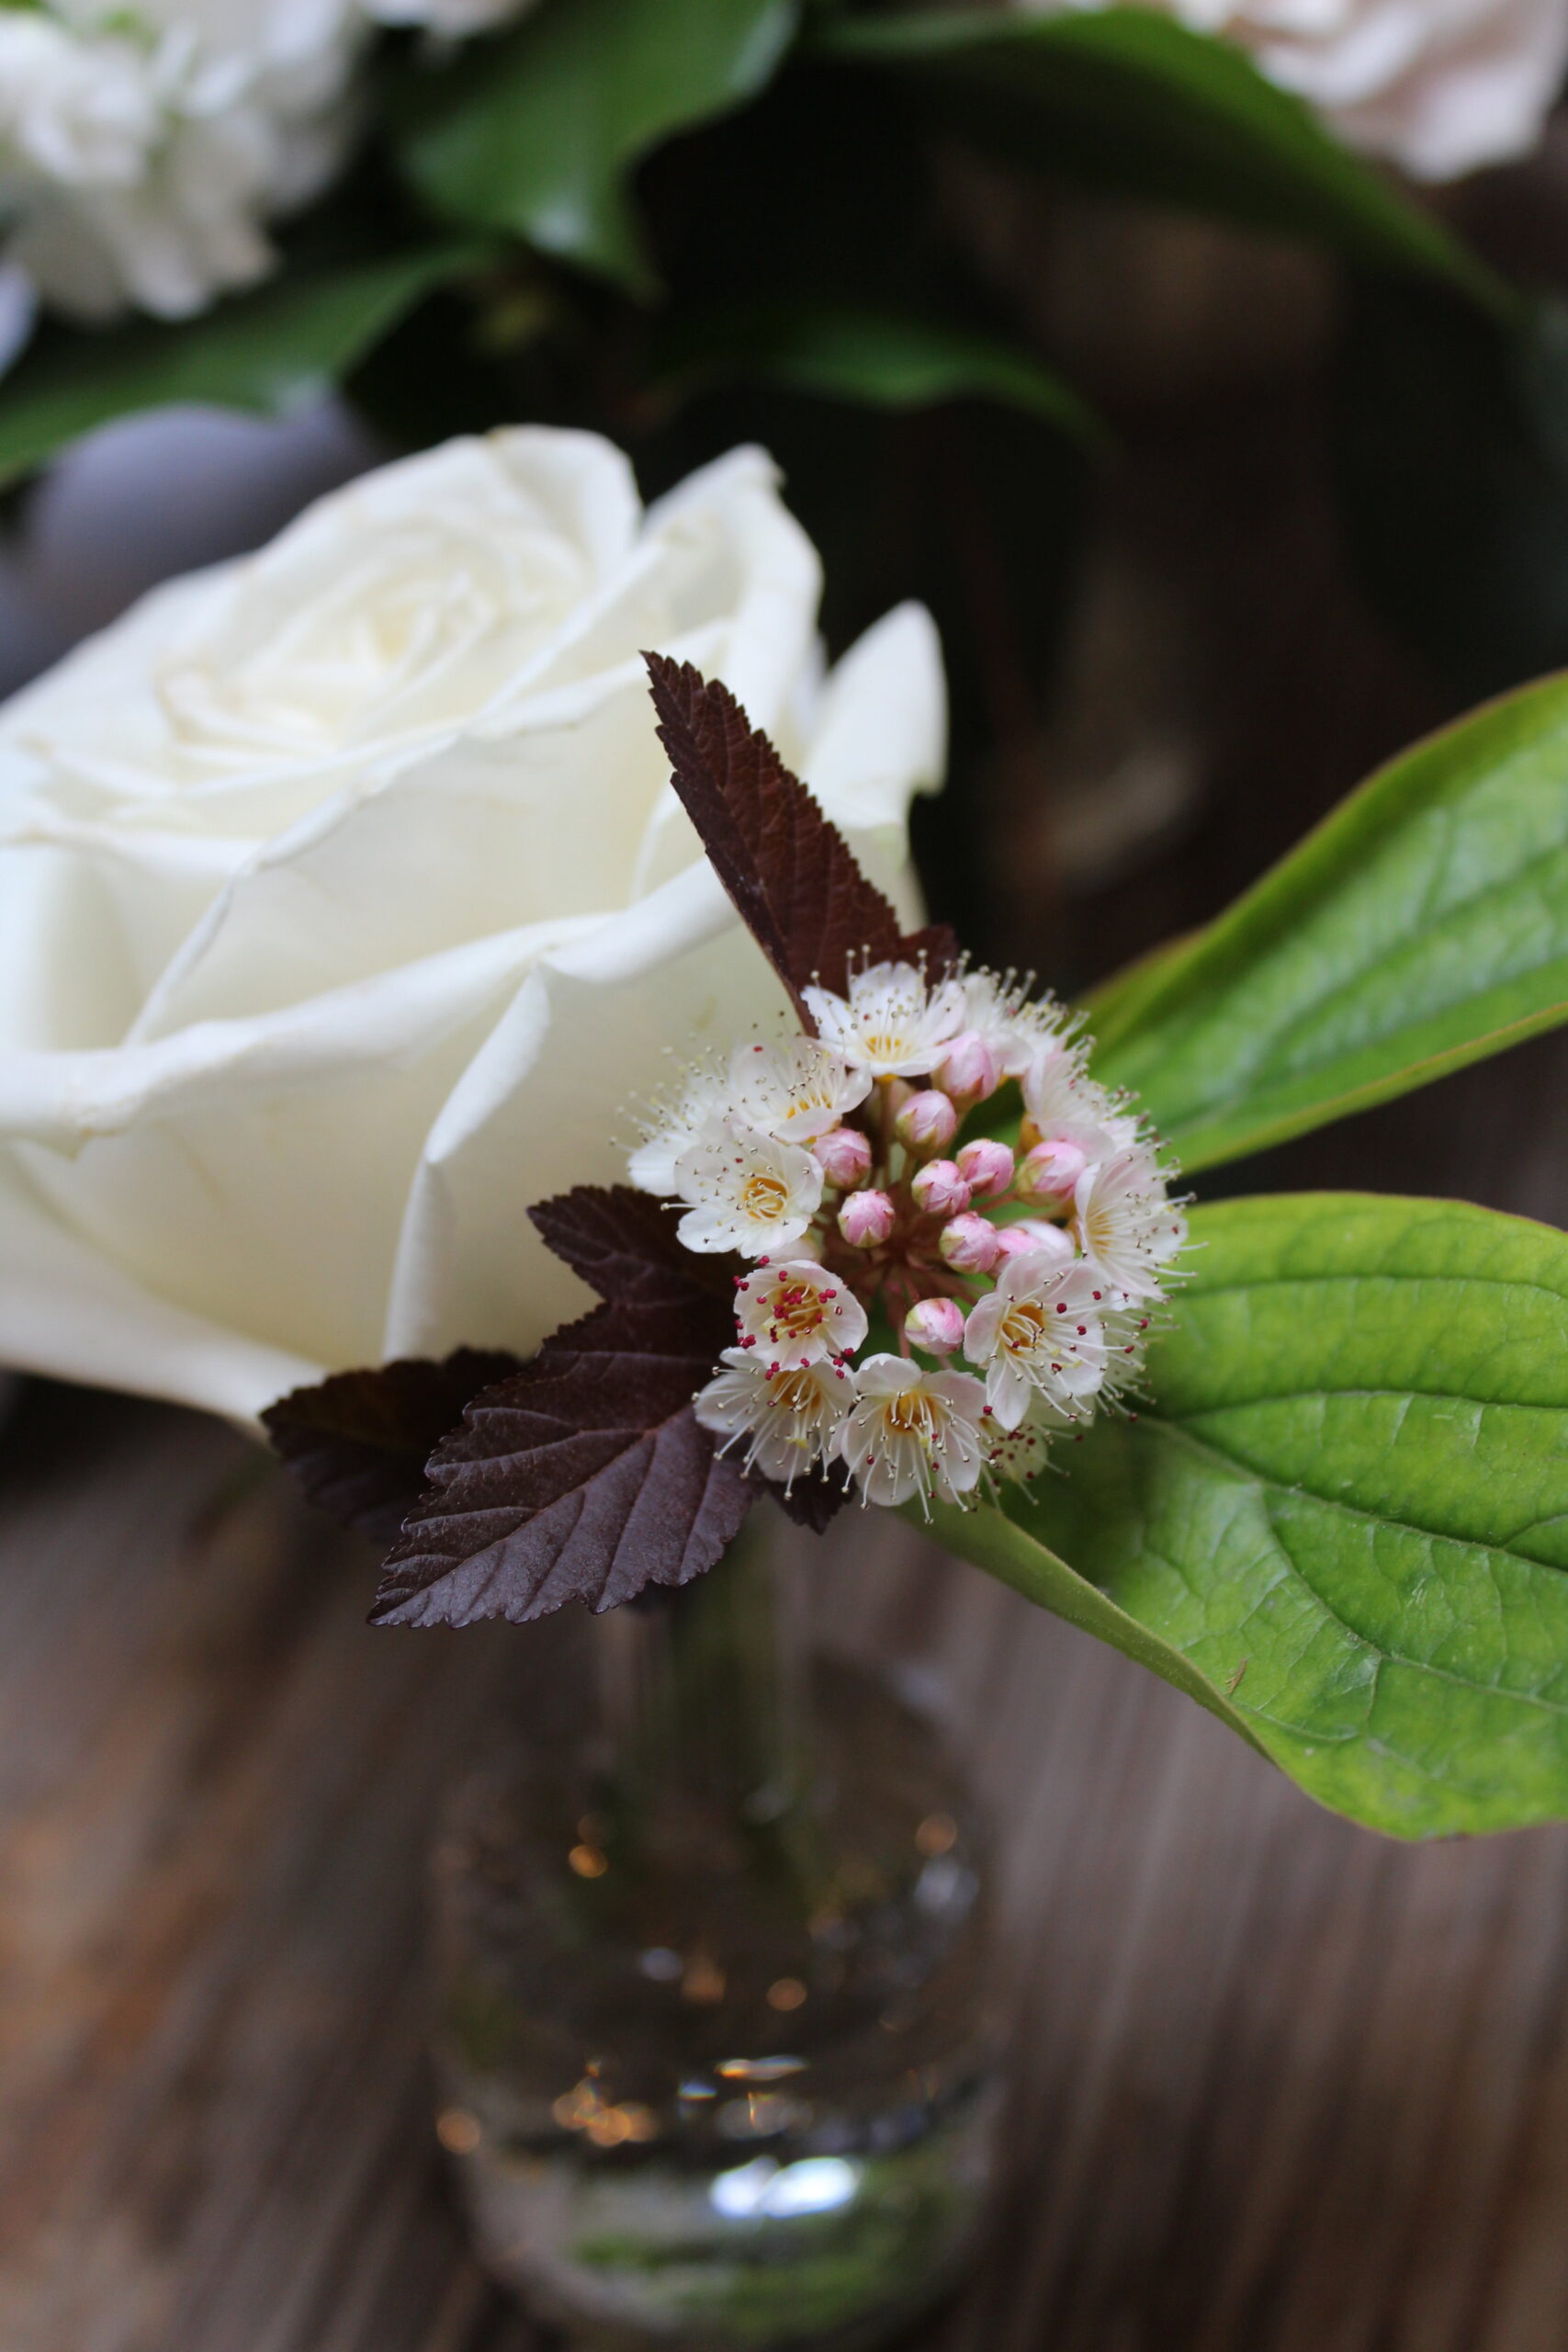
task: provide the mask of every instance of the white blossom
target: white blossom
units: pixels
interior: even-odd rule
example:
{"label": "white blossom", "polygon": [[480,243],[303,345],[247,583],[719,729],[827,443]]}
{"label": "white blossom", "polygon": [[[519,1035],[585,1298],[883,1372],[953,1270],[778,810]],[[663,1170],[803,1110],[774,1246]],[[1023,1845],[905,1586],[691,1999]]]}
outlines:
{"label": "white blossom", "polygon": [[716,1137],[698,1143],[676,1159],[673,1193],[689,1206],[677,1229],[682,1245],[696,1252],[736,1251],[751,1258],[786,1246],[805,1234],[820,1204],[825,1180],[819,1164],[808,1151],[764,1136],[731,1118]]}
{"label": "white blossom", "polygon": [[858,1396],[839,1433],[839,1450],[868,1501],[892,1508],[918,1496],[928,1516],[931,1495],[954,1503],[978,1485],[987,1459],[980,1422],[986,1395],[981,1383],[971,1375],[954,1372],[927,1373],[899,1356],[876,1353],[857,1367]]}
{"label": "white blossom", "polygon": [[223,291],[253,283],[273,266],[265,222],[314,195],[341,160],[349,127],[343,102],[357,43],[356,11],[344,0],[140,0],[132,7],[99,11],[57,0],[52,7],[0,10],[0,215],[10,223],[2,257],[32,282],[45,300],[83,319],[107,318],[131,304],[169,318],[192,314]]}
{"label": "white blossom", "polygon": [[807,1474],[832,1453],[846,1414],[855,1396],[854,1379],[836,1360],[822,1359],[794,1367],[776,1369],[740,1347],[724,1351],[721,1370],[696,1396],[694,1408],[699,1424],[726,1438],[725,1453],[744,1435],[750,1439],[742,1464],[790,1487],[797,1476]]}
{"label": "white blossom", "polygon": [[1089,1164],[1078,1180],[1074,1197],[1074,1221],[1083,1252],[1107,1283],[1134,1300],[1159,1295],[1161,1274],[1187,1238],[1185,1217],[1169,1200],[1158,1161],[1148,1148],[1136,1145]]}
{"label": "white blossom", "polygon": [[965,972],[962,981],[964,1001],[964,1029],[979,1037],[988,1047],[1002,1076],[1022,1080],[1037,1064],[1061,1062],[1080,1072],[1084,1058],[1078,1023],[1052,998],[1032,998],[1028,985],[1011,974],[998,975],[982,968]]}
{"label": "white blossom", "polygon": [[842,1057],[825,1045],[803,1035],[777,1043],[743,1045],[736,1049],[728,1068],[728,1094],[736,1117],[779,1140],[808,1145],[840,1125],[844,1115],[863,1102],[873,1082],[867,1070],[849,1068]]}
{"label": "white blossom", "polygon": [[756,1267],[736,1282],[736,1317],[743,1349],[754,1350],[765,1365],[794,1368],[850,1356],[864,1340],[869,1327],[865,1311],[841,1277],[828,1272],[815,1260],[798,1259]]}
{"label": "white blossom", "polygon": [[1036,1394],[1025,1418],[1015,1430],[1008,1430],[992,1415],[984,1425],[987,1477],[999,1484],[1032,1485],[1047,1465],[1053,1441],[1064,1433],[1081,1433],[1082,1420],[1055,1409],[1045,1398]]}
{"label": "white blossom", "polygon": [[907,963],[877,963],[850,977],[847,998],[816,986],[802,991],[822,1039],[852,1067],[877,1078],[928,1074],[941,1057],[942,1046],[964,1026],[964,999],[962,982],[949,979],[931,989],[923,971]]}
{"label": "white blossom", "polygon": [[[1248,51],[1265,74],[1316,108],[1349,145],[1393,160],[1418,179],[1442,181],[1527,153],[1536,145],[1568,65],[1568,10],[1560,0],[1144,0],[1197,31],[1220,35]],[[1109,0],[1015,0],[1036,14],[1102,7]]]}
{"label": "white blossom", "polygon": [[986,1370],[986,1399],[990,1412],[1005,1430],[1021,1425],[1037,1395],[1064,1414],[1078,1412],[1103,1383],[1106,1353],[1100,1311],[1105,1291],[1094,1272],[1080,1261],[1064,1267],[1044,1257],[1028,1254],[1005,1261],[994,1289],[971,1310],[965,1329],[964,1351],[970,1362]]}
{"label": "white blossom", "polygon": [[681,1158],[705,1145],[719,1141],[725,1134],[730,1094],[726,1068],[718,1061],[690,1064],[672,1093],[652,1101],[639,1119],[644,1140],[628,1155],[628,1178],[634,1187],[660,1198],[673,1197],[677,1191],[676,1167]]}

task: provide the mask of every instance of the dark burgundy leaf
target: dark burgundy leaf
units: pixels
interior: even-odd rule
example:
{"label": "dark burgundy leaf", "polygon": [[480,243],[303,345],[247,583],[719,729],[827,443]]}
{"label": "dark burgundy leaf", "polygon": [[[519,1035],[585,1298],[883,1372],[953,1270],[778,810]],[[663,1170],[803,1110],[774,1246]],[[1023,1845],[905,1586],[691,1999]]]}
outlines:
{"label": "dark burgundy leaf", "polygon": [[956,959],[956,942],[944,925],[905,935],[891,903],[865,878],[846,842],[721,682],[706,682],[694,667],[651,652],[646,656],[661,740],[672,763],[672,782],[725,888],[788,990],[804,1027],[813,1030],[801,991],[817,978],[831,989],[843,990],[851,959],[925,961],[937,978]]}
{"label": "dark burgundy leaf", "polygon": [[730,1300],[735,1260],[691,1253],[678,1241],[671,1206],[626,1186],[580,1187],[534,1206],[528,1214],[548,1247],[604,1299],[622,1299],[634,1290],[640,1295],[685,1295],[694,1288]]}
{"label": "dark burgundy leaf", "polygon": [[758,1492],[694,1418],[692,1397],[709,1376],[732,1329],[726,1302],[690,1287],[685,1297],[619,1297],[554,1337],[520,1374],[479,1398],[429,1463],[430,1490],[416,1507],[389,1559],[372,1618],[375,1623],[459,1625],[492,1616],[525,1623],[575,1599],[603,1611],[650,1585],[680,1586],[714,1566],[739,1529]]}
{"label": "dark burgundy leaf", "polygon": [[460,1422],[465,1408],[479,1392],[517,1373],[521,1360],[513,1352],[462,1348],[441,1362],[417,1358],[344,1373],[285,1396],[261,1415],[270,1439],[313,1503],[384,1544],[392,1542],[425,1486],[425,1464],[442,1439]]}
{"label": "dark burgundy leaf", "polygon": [[819,1465],[807,1476],[797,1476],[788,1489],[771,1480],[757,1480],[793,1521],[821,1534],[837,1513],[851,1498],[847,1476],[837,1465],[831,1469]]}

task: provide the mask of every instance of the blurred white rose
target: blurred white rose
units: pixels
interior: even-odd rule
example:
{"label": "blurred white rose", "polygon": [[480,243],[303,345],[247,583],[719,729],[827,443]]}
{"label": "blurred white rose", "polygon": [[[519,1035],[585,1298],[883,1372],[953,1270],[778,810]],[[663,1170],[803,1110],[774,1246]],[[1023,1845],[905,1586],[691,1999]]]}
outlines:
{"label": "blurred white rose", "polygon": [[[1351,145],[1394,161],[1417,179],[1441,181],[1527,153],[1534,147],[1568,69],[1568,0],[1143,0],[1196,30],[1224,36],[1251,52],[1264,74],[1314,106]],[[1110,0],[1018,0],[1037,14],[1108,5]]]}
{"label": "blurred white rose", "polygon": [[274,258],[264,223],[312,196],[339,164],[347,131],[344,98],[359,30],[355,12],[341,0],[144,0],[113,12],[57,0],[47,8],[0,8],[0,210],[6,263],[29,279],[46,301],[81,319],[108,318],[130,304],[166,317],[183,317],[265,274]]}
{"label": "blurred white rose", "polygon": [[912,605],[887,616],[824,678],[815,624],[820,569],[760,451],[738,450],[643,513],[625,458],[597,436],[536,427],[460,441],[369,475],[321,500],[259,555],[164,586],[0,711],[0,1362],[183,1398],[243,1417],[318,1371],[470,1341],[528,1349],[587,1295],[532,1235],[527,1204],[570,1184],[622,1174],[629,1100],[665,1080],[665,1049],[721,1043],[784,1001],[697,847],[668,782],[638,650],[658,647],[725,678],[807,777],[884,885],[903,889],[908,797],[938,780],[944,728],[940,656],[929,616]]}

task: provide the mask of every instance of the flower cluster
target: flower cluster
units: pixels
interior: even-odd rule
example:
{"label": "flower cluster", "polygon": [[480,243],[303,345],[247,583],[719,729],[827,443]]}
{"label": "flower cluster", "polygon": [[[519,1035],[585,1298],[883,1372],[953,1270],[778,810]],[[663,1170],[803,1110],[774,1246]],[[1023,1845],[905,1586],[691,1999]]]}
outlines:
{"label": "flower cluster", "polygon": [[0,259],[0,366],[27,335],[36,297],[76,317],[100,320],[132,305],[165,317],[184,317],[265,274],[275,259],[265,224],[310,199],[338,168],[353,125],[348,85],[373,22],[422,25],[447,39],[482,29],[519,12],[526,0],[136,0],[122,8],[88,5],[88,0],[36,0],[26,7],[0,6],[0,221],[8,224]]}
{"label": "flower cluster", "polygon": [[[1186,1232],[1155,1141],[1134,1109],[1089,1077],[1086,1038],[1055,1005],[990,972],[960,970],[935,982],[913,962],[881,962],[851,973],[844,996],[814,985],[802,993],[817,1034],[741,1045],[727,1061],[696,1065],[648,1116],[629,1169],[634,1185],[680,1205],[679,1240],[694,1253],[733,1252],[752,1262],[736,1277],[736,1340],[695,1404],[699,1422],[745,1449],[745,1465],[789,1487],[799,1476],[839,1464],[870,1502],[959,1501],[981,1487],[1033,1478],[1055,1435],[1077,1430],[1135,1386],[1150,1327]],[[1012,1082],[1022,1099],[1017,1148],[989,1134],[972,1115]]]}

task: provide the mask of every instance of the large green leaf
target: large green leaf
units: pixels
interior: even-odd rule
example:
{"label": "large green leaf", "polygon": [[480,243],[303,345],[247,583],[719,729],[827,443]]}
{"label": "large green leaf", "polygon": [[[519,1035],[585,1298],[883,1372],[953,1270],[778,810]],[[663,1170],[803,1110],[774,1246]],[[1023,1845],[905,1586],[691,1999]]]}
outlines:
{"label": "large green leaf", "polygon": [[942,1541],[1124,1649],[1235,1721],[1314,1798],[1372,1826],[1409,1838],[1491,1829],[1568,1816],[1568,1238],[1547,1228],[1459,1204],[1328,1193],[1231,1201],[1195,1213],[1194,1273],[1148,1366],[1154,1406],[1134,1421],[1103,1420],[1013,1512],[942,1513]]}
{"label": "large green leaf", "polygon": [[988,9],[836,17],[817,35],[817,47],[830,55],[897,70],[932,115],[983,147],[1100,188],[1221,214],[1247,225],[1321,243],[1358,265],[1444,277],[1492,309],[1507,311],[1512,296],[1474,255],[1386,179],[1335,141],[1302,103],[1273,86],[1235,46],[1192,32],[1163,15],[1135,6],[1041,17]]}
{"label": "large green leaf", "polygon": [[1235,1158],[1399,1094],[1568,1019],[1568,676],[1557,676],[1481,710],[1383,768],[1206,932],[1121,983],[1105,1007],[1097,1072],[1135,1091],[1188,1169]]}
{"label": "large green leaf", "polygon": [[660,141],[743,102],[766,86],[794,36],[800,0],[547,0],[503,40],[479,43],[445,73],[425,71],[413,93],[400,150],[404,169],[427,201],[449,220],[514,232],[542,250],[641,289],[650,276],[625,183],[634,164]]}
{"label": "large green leaf", "polygon": [[658,345],[654,366],[655,379],[687,383],[758,379],[867,406],[907,412],[970,396],[1012,406],[1089,444],[1103,438],[1103,430],[1077,395],[1030,353],[996,337],[941,320],[845,302],[796,300],[739,307],[682,318]]}
{"label": "large green leaf", "polygon": [[145,322],[111,331],[52,331],[0,386],[0,481],[23,472],[82,434],[118,416],[174,402],[205,402],[264,413],[282,412],[335,382],[432,288],[484,259],[484,247],[449,243],[389,258],[286,273],[254,293],[225,301],[197,320],[168,324]]}

